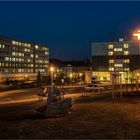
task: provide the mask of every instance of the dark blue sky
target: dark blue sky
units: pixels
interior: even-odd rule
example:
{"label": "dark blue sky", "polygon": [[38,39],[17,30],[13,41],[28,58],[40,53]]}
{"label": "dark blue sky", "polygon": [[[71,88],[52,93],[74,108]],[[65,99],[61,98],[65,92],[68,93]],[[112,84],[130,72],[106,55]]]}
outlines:
{"label": "dark blue sky", "polygon": [[76,60],[81,59],[86,57],[91,58],[91,43],[98,41],[105,41],[116,40],[120,37],[124,37],[128,38],[132,31],[133,30],[140,25],[140,1],[130,2],[124,2],[120,1],[116,2],[111,1],[107,2],[98,2],[94,1],[84,2],[73,2],[75,1],[67,2],[69,1],[56,2],[52,1],[52,2],[47,1],[37,2],[22,2],[0,2],[0,35],[14,38],[31,42],[37,42],[43,44],[47,44],[50,49],[50,53],[51,57],[55,57],[67,60],[75,59]]}

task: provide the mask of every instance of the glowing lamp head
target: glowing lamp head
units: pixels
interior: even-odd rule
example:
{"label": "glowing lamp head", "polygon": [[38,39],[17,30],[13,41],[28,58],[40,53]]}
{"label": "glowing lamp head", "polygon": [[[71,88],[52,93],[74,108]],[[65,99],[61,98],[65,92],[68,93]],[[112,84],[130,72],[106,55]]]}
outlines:
{"label": "glowing lamp head", "polygon": [[140,31],[137,31],[137,33],[134,33],[133,36],[137,37],[138,40],[140,40]]}
{"label": "glowing lamp head", "polygon": [[82,75],[82,73],[79,73],[80,78]]}
{"label": "glowing lamp head", "polygon": [[73,74],[72,76],[72,72],[70,75],[70,78],[72,78]]}
{"label": "glowing lamp head", "polygon": [[50,67],[50,71],[53,72],[54,71],[54,67]]}

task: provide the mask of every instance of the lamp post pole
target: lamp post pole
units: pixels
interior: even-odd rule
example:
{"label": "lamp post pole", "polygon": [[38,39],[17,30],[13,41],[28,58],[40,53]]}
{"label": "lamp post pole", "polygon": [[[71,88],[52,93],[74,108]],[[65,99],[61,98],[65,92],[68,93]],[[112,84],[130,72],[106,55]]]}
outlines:
{"label": "lamp post pole", "polygon": [[[139,46],[139,56],[140,54],[140,31],[138,29],[137,33],[134,33],[133,36],[137,37],[138,42]],[[136,76],[136,89],[138,92],[139,88],[139,73],[137,73]],[[139,63],[140,61],[140,55],[139,57]]]}
{"label": "lamp post pole", "polygon": [[53,93],[54,81],[54,76],[53,78],[54,74],[54,67],[52,67],[50,68],[51,74],[51,90]]}
{"label": "lamp post pole", "polygon": [[70,73],[70,85],[72,85],[72,77],[73,77],[72,73]]}

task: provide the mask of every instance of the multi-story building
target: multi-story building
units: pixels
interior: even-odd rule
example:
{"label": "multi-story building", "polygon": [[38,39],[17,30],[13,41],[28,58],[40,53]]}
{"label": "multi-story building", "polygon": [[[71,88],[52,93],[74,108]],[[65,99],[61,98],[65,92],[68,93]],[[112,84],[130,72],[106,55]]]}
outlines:
{"label": "multi-story building", "polygon": [[136,70],[140,69],[140,42],[136,41],[123,41],[123,39],[121,39],[117,42],[110,42],[96,43],[92,43],[92,64],[93,76],[97,76],[99,79],[100,80],[110,80],[110,73],[113,72],[117,72],[122,73],[123,77],[123,80],[128,79],[132,76],[132,73]]}
{"label": "multi-story building", "polygon": [[9,38],[5,37],[0,37],[0,81],[3,81],[8,78],[13,79],[21,79],[28,78],[30,79],[35,78],[38,72],[45,74],[47,70],[49,62],[49,49],[45,46],[40,45],[35,43],[30,43]]}

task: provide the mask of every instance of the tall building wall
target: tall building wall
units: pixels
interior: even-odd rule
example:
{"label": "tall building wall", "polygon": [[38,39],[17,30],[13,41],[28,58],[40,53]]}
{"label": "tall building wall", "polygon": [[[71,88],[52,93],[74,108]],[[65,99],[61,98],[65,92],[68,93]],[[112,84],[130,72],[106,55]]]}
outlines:
{"label": "tall building wall", "polygon": [[96,43],[92,43],[92,66],[93,70],[98,71],[132,71],[140,68],[140,43],[136,41],[123,41],[119,42],[119,41],[117,42],[112,42]]}
{"label": "tall building wall", "polygon": [[29,43],[24,41],[20,41],[13,39],[4,37],[0,37],[0,73],[3,80],[5,76],[6,77],[9,76],[9,78],[16,77],[14,76],[20,75],[20,77],[22,77],[21,75],[28,76],[26,75],[30,76],[34,74],[35,76],[39,71],[43,74],[45,74],[47,70],[49,62],[49,50],[46,46],[34,43]]}

